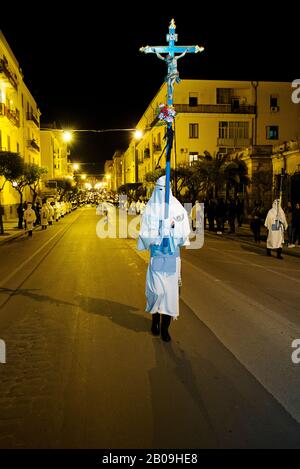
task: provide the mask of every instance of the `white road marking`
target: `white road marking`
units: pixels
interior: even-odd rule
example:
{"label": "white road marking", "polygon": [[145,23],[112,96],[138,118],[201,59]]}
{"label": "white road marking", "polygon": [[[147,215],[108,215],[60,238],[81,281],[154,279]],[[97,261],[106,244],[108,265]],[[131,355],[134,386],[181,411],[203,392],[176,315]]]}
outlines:
{"label": "white road marking", "polygon": [[[283,273],[281,273],[275,270],[264,266],[260,264],[246,262],[242,262],[245,266],[249,266],[258,267],[268,272],[270,272],[287,279],[295,282],[300,283],[300,279],[295,278],[290,276]],[[240,261],[240,258],[236,255],[230,254],[224,250],[222,248],[222,253],[224,253],[228,256],[238,260]],[[209,248],[212,250],[219,251],[218,249],[214,248]],[[240,254],[241,253],[237,254],[240,255]]]}

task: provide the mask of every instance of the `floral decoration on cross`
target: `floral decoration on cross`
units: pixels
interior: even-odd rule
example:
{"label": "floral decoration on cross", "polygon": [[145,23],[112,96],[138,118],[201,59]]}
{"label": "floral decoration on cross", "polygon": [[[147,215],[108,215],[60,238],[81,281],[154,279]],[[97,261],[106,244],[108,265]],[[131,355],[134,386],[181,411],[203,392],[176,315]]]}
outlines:
{"label": "floral decoration on cross", "polygon": [[176,112],[173,106],[168,106],[164,104],[160,104],[159,106],[158,113],[159,111],[158,117],[159,119],[164,121],[168,123],[172,123],[176,115]]}

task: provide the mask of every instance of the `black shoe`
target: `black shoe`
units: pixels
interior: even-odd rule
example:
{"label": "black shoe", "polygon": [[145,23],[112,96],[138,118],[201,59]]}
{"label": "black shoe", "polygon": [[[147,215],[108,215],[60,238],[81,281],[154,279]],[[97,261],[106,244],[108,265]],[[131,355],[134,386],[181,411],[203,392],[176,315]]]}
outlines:
{"label": "black shoe", "polygon": [[162,317],[161,333],[161,337],[163,341],[167,342],[171,341],[171,337],[169,334],[168,330],[171,320],[171,316],[163,314]]}
{"label": "black shoe", "polygon": [[166,342],[167,342],[171,341],[171,337],[168,332],[169,331],[165,331],[163,332],[162,330],[161,336],[162,340]]}
{"label": "black shoe", "polygon": [[152,315],[152,322],[151,331],[154,336],[156,336],[160,335],[160,315],[159,313],[155,313],[153,314]]}
{"label": "black shoe", "polygon": [[281,256],[277,256],[277,259],[279,259],[283,260],[284,258],[280,255]]}

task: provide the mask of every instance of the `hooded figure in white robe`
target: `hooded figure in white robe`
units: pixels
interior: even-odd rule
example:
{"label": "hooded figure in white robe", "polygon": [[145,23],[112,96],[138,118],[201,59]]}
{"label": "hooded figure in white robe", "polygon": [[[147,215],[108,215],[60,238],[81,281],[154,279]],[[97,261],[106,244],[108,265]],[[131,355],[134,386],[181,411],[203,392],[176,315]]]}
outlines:
{"label": "hooded figure in white robe", "polygon": [[285,214],[282,208],[281,208],[279,199],[275,199],[273,203],[272,207],[269,211],[266,218],[265,222],[265,226],[268,230],[267,245],[267,251],[268,255],[271,255],[271,249],[277,249],[277,257],[281,258],[282,246],[284,242],[284,232],[288,226]]}
{"label": "hooded figure in white robe", "polygon": [[36,220],[36,214],[34,210],[32,208],[32,203],[30,202],[27,203],[27,208],[24,212],[24,219],[26,223],[26,231],[28,232],[28,236],[31,237],[32,237],[32,233],[34,224]]}
{"label": "hooded figure in white robe", "polygon": [[[179,282],[181,266],[179,247],[189,244],[190,225],[187,212],[177,199],[173,196],[170,189],[169,212],[169,217],[165,220],[165,191],[166,177],[162,176],[157,180],[155,188],[149,201],[146,206],[142,217],[138,245],[138,250],[150,250],[150,261],[147,272],[146,281],[146,296],[147,302],[146,311],[152,314],[152,331],[153,335],[159,335],[160,331],[160,315],[162,315],[161,334],[163,340],[167,341],[171,340],[168,331],[171,317],[176,318],[179,316]],[[164,248],[163,243],[163,238],[168,238],[168,246]]]}

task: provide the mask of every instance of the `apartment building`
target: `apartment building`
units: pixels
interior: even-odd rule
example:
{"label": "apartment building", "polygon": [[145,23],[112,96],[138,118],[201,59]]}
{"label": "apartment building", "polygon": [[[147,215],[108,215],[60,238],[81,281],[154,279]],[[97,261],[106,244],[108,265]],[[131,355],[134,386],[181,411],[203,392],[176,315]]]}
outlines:
{"label": "apartment building", "polygon": [[[23,157],[25,162],[41,165],[40,138],[40,112],[37,103],[24,82],[23,74],[18,62],[1,31],[0,32],[0,152],[6,151],[17,152]],[[16,216],[16,208],[19,202],[19,196],[17,192],[10,183],[6,183],[4,189],[1,194],[1,203],[4,210],[4,218],[8,218]],[[31,198],[30,190],[27,187],[24,192],[24,200]],[[3,182],[3,177],[0,182]]]}
{"label": "apartment building", "polygon": [[55,129],[55,124],[48,127],[43,128],[40,133],[41,149],[41,160],[42,166],[47,167],[48,170],[47,179],[58,179],[67,177],[73,174],[71,170],[70,171],[69,151],[67,142],[64,141],[63,132]]}
{"label": "apartment building", "polygon": [[[220,154],[226,154],[247,148],[254,149],[252,153],[259,157],[259,152],[272,168],[271,157],[273,144],[299,138],[300,129],[299,125],[300,107],[294,104],[291,99],[292,91],[291,83],[281,82],[202,80],[183,80],[174,88],[174,105],[177,113],[174,126],[175,130],[175,136],[171,159],[172,168],[181,163],[194,163],[206,150],[213,156]],[[123,156],[123,175],[125,182],[143,181],[146,173],[155,169],[156,165],[165,166],[165,157],[163,153],[165,145],[165,126],[157,119],[158,107],[161,103],[166,103],[167,87],[164,83],[143,114],[137,125],[137,129],[143,131],[143,138],[139,141],[132,141]]]}

